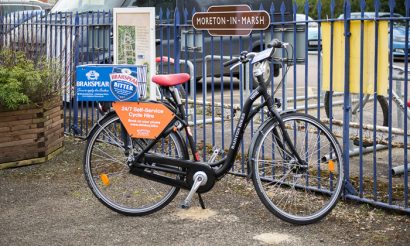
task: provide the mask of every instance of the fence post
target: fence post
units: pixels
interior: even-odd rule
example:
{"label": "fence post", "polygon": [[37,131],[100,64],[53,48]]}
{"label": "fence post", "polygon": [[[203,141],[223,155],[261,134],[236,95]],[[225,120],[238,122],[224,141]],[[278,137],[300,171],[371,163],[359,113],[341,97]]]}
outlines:
{"label": "fence post", "polygon": [[[78,45],[79,31],[79,15],[77,11],[75,18],[75,32],[73,45],[74,53],[74,65],[72,69],[73,75],[73,81],[76,81],[76,68],[79,63],[79,49]],[[73,120],[73,124],[71,127],[75,135],[77,134],[81,134],[81,129],[78,128],[78,107],[76,86],[74,86],[74,90],[73,107],[74,110],[73,115],[74,113]]]}
{"label": "fence post", "polygon": [[180,22],[180,14],[178,8],[175,9],[174,18],[174,42],[174,62],[175,60],[174,67],[174,71],[175,73],[179,73],[180,71],[180,47],[179,43],[180,39],[180,34],[179,30]]}
{"label": "fence post", "polygon": [[[350,13],[351,9],[350,0],[345,0],[344,5],[344,25],[345,47],[345,65],[344,70],[345,68],[344,79],[344,91],[343,124],[343,140],[344,166],[344,170],[346,181],[349,181],[349,164],[350,166],[349,160],[350,142],[349,135],[350,107],[351,109],[350,100],[350,56],[350,35],[351,37],[350,28]],[[347,192],[350,193],[350,189],[347,189]]]}
{"label": "fence post", "polygon": [[[408,209],[408,175],[404,175],[404,207]],[[408,50],[409,46],[408,42],[405,42],[405,61],[404,68],[405,72],[404,77],[405,75],[405,81],[409,81],[408,80],[408,72],[407,74],[408,68]],[[407,174],[408,172],[408,152],[407,148],[403,148],[404,150],[404,159],[403,163],[404,167],[404,173]],[[406,22],[405,27],[405,40],[409,40],[409,20],[407,18]],[[410,15],[410,1],[406,0],[405,3],[406,15],[404,15],[408,18]],[[406,82],[404,84],[404,101],[407,102],[408,100],[408,83]],[[406,119],[404,122],[404,132],[407,132],[408,130],[407,116],[408,112],[407,110],[404,110],[404,119]],[[408,138],[407,134],[404,134],[404,145],[408,147]]]}

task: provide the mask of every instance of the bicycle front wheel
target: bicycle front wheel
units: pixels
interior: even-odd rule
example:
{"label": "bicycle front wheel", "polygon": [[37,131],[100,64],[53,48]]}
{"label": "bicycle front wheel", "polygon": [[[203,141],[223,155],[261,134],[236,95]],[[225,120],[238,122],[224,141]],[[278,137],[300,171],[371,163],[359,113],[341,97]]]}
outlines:
{"label": "bicycle front wheel", "polygon": [[[127,215],[143,215],[152,213],[162,208],[172,201],[178,192],[179,188],[163,184],[153,181],[131,174],[127,163],[146,146],[152,140],[144,139],[134,139],[130,138],[120,121],[117,115],[114,113],[104,118],[96,127],[91,134],[85,149],[84,166],[84,171],[86,180],[94,195],[107,207],[119,213]],[[188,159],[182,140],[179,134],[172,132],[168,136],[158,141],[150,151],[166,156],[177,158]],[[153,173],[177,179],[181,178],[177,174],[171,175],[171,174],[158,171],[152,171]]]}
{"label": "bicycle front wheel", "polygon": [[284,141],[282,131],[277,122],[272,119],[259,130],[250,150],[251,157],[249,161],[253,170],[253,181],[257,194],[265,206],[274,214],[285,221],[295,224],[308,224],[313,223],[323,218],[333,209],[337,202],[342,190],[344,177],[342,152],[336,139],[327,127],[314,118],[305,114],[291,113],[283,116],[286,131],[301,158],[307,163],[307,167],[300,165],[287,146]]}

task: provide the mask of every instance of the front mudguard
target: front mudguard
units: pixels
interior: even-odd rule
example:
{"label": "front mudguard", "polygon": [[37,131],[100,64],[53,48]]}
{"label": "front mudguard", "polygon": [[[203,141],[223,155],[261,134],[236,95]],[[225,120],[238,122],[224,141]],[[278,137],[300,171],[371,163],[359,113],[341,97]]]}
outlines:
{"label": "front mudguard", "polygon": [[[252,141],[249,147],[248,152],[247,170],[247,179],[249,179],[252,177],[253,167],[254,164],[253,163],[252,156],[253,150],[256,144],[258,137],[259,133],[260,135],[263,128],[264,129],[265,126],[271,122],[275,120],[274,119],[273,117],[270,117],[259,126],[254,135],[252,139]],[[288,114],[292,113],[296,113],[296,110],[294,109],[290,109],[292,110],[287,110],[280,112],[280,116],[282,117]]]}

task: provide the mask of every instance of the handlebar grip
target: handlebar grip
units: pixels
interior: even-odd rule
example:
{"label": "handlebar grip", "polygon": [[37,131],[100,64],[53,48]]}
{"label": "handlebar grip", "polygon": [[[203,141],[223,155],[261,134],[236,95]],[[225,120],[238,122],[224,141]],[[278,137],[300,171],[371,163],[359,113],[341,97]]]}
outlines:
{"label": "handlebar grip", "polygon": [[238,58],[233,58],[233,59],[224,63],[223,64],[224,67],[226,67],[236,63],[240,61],[240,59]]}
{"label": "handlebar grip", "polygon": [[273,39],[267,46],[269,48],[273,48],[271,47],[276,48],[283,48],[283,42],[282,42],[277,39]]}

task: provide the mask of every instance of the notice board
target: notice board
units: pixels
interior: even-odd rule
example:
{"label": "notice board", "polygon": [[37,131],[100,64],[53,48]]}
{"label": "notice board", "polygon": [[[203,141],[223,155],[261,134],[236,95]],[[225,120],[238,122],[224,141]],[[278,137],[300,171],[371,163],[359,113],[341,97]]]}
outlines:
{"label": "notice board", "polygon": [[150,81],[155,72],[155,8],[151,7],[139,7],[137,8],[114,8],[113,13],[113,28],[114,64],[143,65],[147,67],[147,92],[146,96],[152,100],[156,100],[156,85]]}

